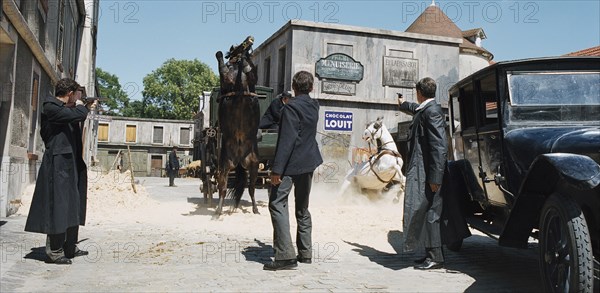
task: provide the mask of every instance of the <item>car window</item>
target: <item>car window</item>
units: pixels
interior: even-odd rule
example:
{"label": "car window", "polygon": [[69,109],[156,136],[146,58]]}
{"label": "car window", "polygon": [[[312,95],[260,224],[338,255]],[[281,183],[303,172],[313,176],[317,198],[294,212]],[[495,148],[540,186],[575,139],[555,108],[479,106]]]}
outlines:
{"label": "car window", "polygon": [[600,121],[600,72],[580,71],[582,72],[559,71],[557,72],[508,72],[508,78],[509,94],[511,107],[510,120],[514,121],[567,122],[578,122],[585,121],[596,122]]}
{"label": "car window", "polygon": [[600,105],[600,72],[510,72],[508,75],[509,88],[511,105],[516,106],[539,106],[562,105]]}
{"label": "car window", "polygon": [[461,127],[463,131],[468,129],[475,128],[477,111],[475,104],[476,100],[474,95],[474,91],[473,84],[471,83],[459,89],[459,97],[458,97],[460,105],[460,115]]}
{"label": "car window", "polygon": [[481,126],[488,125],[493,125],[498,123],[498,111],[497,102],[498,98],[497,96],[496,81],[495,74],[491,74],[486,76],[479,81],[479,89],[480,102],[478,106],[480,110],[479,113],[483,113],[480,122]]}

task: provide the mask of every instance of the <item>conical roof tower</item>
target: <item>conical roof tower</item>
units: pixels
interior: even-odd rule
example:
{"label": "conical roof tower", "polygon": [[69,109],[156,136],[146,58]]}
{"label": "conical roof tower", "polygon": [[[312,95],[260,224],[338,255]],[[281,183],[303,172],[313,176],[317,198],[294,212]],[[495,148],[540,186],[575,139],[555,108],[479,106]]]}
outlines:
{"label": "conical roof tower", "polygon": [[450,18],[433,2],[406,30],[407,32],[448,37],[458,38],[462,39],[463,37],[462,32]]}

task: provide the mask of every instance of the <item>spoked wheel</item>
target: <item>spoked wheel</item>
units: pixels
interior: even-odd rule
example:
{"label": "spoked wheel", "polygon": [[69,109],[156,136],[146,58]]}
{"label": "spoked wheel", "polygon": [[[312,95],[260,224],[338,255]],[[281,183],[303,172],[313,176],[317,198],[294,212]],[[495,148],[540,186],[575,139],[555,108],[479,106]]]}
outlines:
{"label": "spoked wheel", "polygon": [[543,282],[546,292],[593,292],[593,259],[591,241],[587,223],[580,207],[572,198],[558,194],[553,194],[547,200],[541,212],[540,225],[540,262]]}

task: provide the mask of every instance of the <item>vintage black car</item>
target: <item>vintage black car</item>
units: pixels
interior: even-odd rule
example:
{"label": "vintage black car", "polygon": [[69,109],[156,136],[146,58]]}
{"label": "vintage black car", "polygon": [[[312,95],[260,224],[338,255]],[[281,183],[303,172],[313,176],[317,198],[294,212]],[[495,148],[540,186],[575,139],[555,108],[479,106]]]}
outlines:
{"label": "vintage black car", "polygon": [[598,273],[600,248],[600,57],[561,57],[495,63],[460,81],[449,90],[451,142],[451,155],[454,160],[449,163],[450,171],[462,178],[454,181],[463,191],[451,195],[462,199],[463,214],[470,226],[498,239],[500,245],[514,247],[527,248],[531,237],[538,240],[540,266],[544,290],[552,292],[599,292]]}

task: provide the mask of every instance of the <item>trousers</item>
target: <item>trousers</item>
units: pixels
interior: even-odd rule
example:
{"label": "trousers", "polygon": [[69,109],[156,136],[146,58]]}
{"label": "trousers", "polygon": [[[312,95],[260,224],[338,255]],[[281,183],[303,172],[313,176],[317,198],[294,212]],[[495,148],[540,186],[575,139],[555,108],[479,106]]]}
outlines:
{"label": "trousers", "polygon": [[313,172],[298,175],[282,176],[280,185],[272,186],[269,198],[269,210],[274,231],[273,234],[273,246],[275,254],[275,260],[288,260],[296,258],[296,252],[293,245],[290,230],[288,203],[288,198],[293,185],[295,189],[294,195],[295,203],[295,215],[297,224],[296,239],[296,244],[299,256],[303,258],[312,258],[312,224],[311,215],[308,209],[313,173]]}
{"label": "trousers", "polygon": [[76,244],[78,240],[78,232],[79,226],[68,227],[65,233],[53,234],[47,234],[46,246],[45,250],[47,255],[52,262],[59,258],[65,256],[65,254],[70,255],[74,254],[76,248]]}

